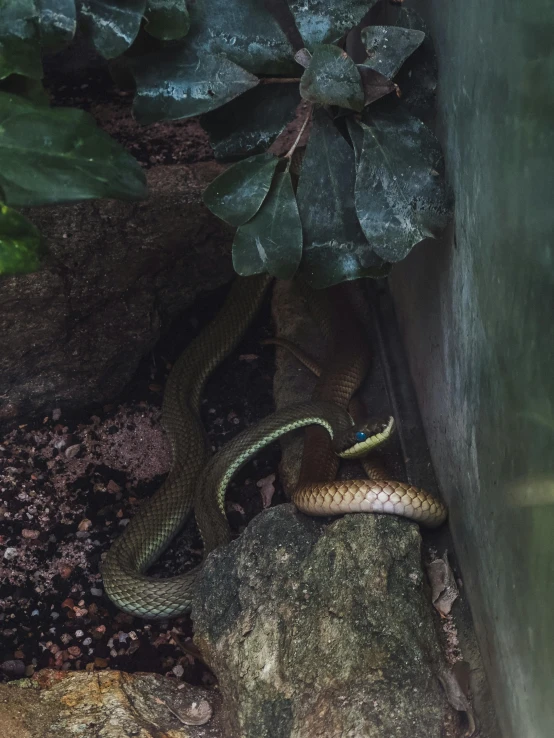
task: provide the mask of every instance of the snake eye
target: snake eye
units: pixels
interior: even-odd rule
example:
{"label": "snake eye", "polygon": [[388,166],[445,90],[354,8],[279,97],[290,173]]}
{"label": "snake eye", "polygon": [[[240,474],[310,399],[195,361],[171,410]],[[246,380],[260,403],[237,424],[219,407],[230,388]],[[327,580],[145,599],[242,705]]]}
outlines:
{"label": "snake eye", "polygon": [[358,431],[357,433],[356,431],[355,437],[358,442],[362,442],[366,440],[367,439],[367,435],[366,433],[362,431]]}

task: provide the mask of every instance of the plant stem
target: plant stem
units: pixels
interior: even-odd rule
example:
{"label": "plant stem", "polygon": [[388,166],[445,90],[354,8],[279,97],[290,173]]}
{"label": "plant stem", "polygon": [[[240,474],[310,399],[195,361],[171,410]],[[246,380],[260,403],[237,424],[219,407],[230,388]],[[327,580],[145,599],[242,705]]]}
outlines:
{"label": "plant stem", "polygon": [[307,113],[297,137],[289,150],[283,158],[286,159],[291,159],[298,145],[307,125],[310,120],[313,110],[313,105],[310,103]]}
{"label": "plant stem", "polygon": [[291,83],[299,83],[301,78],[273,77],[269,77],[265,78],[259,78],[259,85],[268,84]]}

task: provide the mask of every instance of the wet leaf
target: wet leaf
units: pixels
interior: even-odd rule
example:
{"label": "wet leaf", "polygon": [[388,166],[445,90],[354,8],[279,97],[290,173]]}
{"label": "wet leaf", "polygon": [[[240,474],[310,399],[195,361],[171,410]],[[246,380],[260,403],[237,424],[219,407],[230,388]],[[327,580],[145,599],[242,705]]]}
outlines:
{"label": "wet leaf", "polygon": [[186,0],[147,0],[147,5],[145,13],[146,22],[145,29],[149,34],[158,39],[166,41],[174,40],[182,38],[188,33],[190,26],[190,20]]}
{"label": "wet leaf", "polygon": [[340,282],[368,276],[375,277],[385,276],[390,268],[373,251],[364,234],[357,219],[354,199],[355,163],[353,150],[324,111],[319,109],[314,116],[314,122],[303,163],[297,193],[298,204],[304,235],[304,248],[300,272],[312,287],[323,288]]}
{"label": "wet leaf", "polygon": [[41,237],[37,228],[33,225],[22,215],[16,211],[0,203],[0,275],[10,275],[26,273],[36,271],[40,265],[40,258],[42,251]]}
{"label": "wet leaf", "polygon": [[145,197],[147,192],[144,174],[138,162],[107,134],[98,128],[93,118],[83,111],[67,108],[52,109],[37,105],[21,97],[0,92],[0,159],[2,163],[0,170],[0,190],[7,205],[27,206],[76,201],[93,198],[116,198],[134,200]]}
{"label": "wet leaf", "polygon": [[36,79],[42,79],[42,70],[37,9],[33,0],[0,0],[0,79],[4,79],[11,74],[15,73]]}
{"label": "wet leaf", "polygon": [[205,190],[203,198],[206,205],[215,215],[231,225],[240,226],[252,218],[258,211],[268,194],[279,159],[270,154],[264,153],[241,161],[230,167],[213,181]]}
{"label": "wet leaf", "polygon": [[84,27],[90,36],[95,47],[100,54],[106,58],[110,59],[121,55],[130,47],[138,34],[146,6],[146,0],[83,0],[80,4],[80,18]]}
{"label": "wet leaf", "polygon": [[359,64],[357,68],[361,78],[364,95],[364,103],[366,106],[387,95],[391,92],[396,89],[396,85],[389,79],[377,71],[367,66]]}
{"label": "wet leaf", "polygon": [[208,132],[211,146],[217,159],[227,160],[260,153],[267,149],[293,118],[300,99],[297,82],[288,84],[261,85],[212,112],[201,117],[201,126]]}
{"label": "wet leaf", "polygon": [[[296,68],[293,58],[293,50],[278,23],[266,9],[262,0],[203,0],[188,6],[192,25],[185,41],[188,48],[194,49],[199,57],[208,57],[213,55],[224,54],[231,61],[247,70],[256,74],[288,74]],[[169,65],[167,70],[161,72],[161,77],[174,78],[174,73]]]}
{"label": "wet leaf", "polygon": [[40,39],[42,47],[51,52],[59,50],[71,42],[74,36],[76,30],[77,20],[76,5],[75,0],[36,0],[36,4],[39,11],[40,33]]}
{"label": "wet leaf", "polygon": [[222,55],[197,57],[195,53],[189,49],[177,49],[173,46],[163,51],[147,55],[132,60],[131,67],[137,86],[137,90],[134,103],[134,112],[140,123],[147,124],[161,120],[186,118],[199,115],[220,107],[258,84],[257,78]]}
{"label": "wet leaf", "polygon": [[233,244],[233,266],[238,274],[244,276],[262,273],[267,273],[280,279],[291,279],[297,271],[302,255],[302,229],[289,171],[275,175],[269,194],[255,217],[237,230]]}
{"label": "wet leaf", "polygon": [[336,42],[349,30],[360,22],[377,0],[288,0],[290,7],[295,18],[296,24],[305,43],[310,49],[316,44]]}
{"label": "wet leaf", "polygon": [[438,141],[432,132],[418,119],[399,109],[395,114],[364,115],[362,152],[357,166],[356,183],[356,209],[360,223],[375,252],[387,261],[396,262],[404,258],[415,244],[427,237],[436,237],[446,225],[451,213],[450,195],[442,175],[443,161]]}
{"label": "wet leaf", "polygon": [[408,59],[401,69],[396,80],[401,90],[403,103],[413,115],[424,119],[434,111],[438,76],[438,65],[435,50],[427,27],[423,20],[414,10],[402,8],[397,19],[396,26],[420,31],[426,34],[422,43],[419,47]]}
{"label": "wet leaf", "polygon": [[333,105],[358,111],[362,110],[364,106],[364,93],[359,72],[355,64],[345,51],[336,46],[327,44],[315,45],[309,66],[303,73],[300,83],[300,93],[305,100],[324,105]]}
{"label": "wet leaf", "polygon": [[368,58],[364,63],[364,65],[380,73],[391,80],[397,73],[406,59],[418,48],[425,38],[423,31],[391,26],[371,26],[361,29],[362,41],[368,54]]}

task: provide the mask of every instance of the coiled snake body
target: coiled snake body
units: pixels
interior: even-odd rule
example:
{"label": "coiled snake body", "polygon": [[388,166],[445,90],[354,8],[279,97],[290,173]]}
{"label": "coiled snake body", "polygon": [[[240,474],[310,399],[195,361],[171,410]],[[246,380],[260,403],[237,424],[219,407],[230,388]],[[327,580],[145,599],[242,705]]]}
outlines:
{"label": "coiled snake body", "polygon": [[281,409],[241,433],[210,459],[204,431],[199,418],[200,398],[206,379],[216,366],[237,344],[256,312],[271,280],[266,275],[236,279],[221,311],[200,335],[192,341],[171,370],[166,386],[162,411],[164,425],[172,446],[172,467],[163,485],[149,501],[143,505],[108,552],[101,567],[106,594],[122,610],[144,618],[159,619],[172,617],[189,612],[199,567],[185,574],[165,579],[148,578],[144,573],[161,555],[194,509],[205,547],[205,554],[230,540],[230,531],[224,512],[225,489],[234,473],[256,452],[285,433],[306,426],[305,450],[298,484],[292,501],[302,511],[312,515],[330,515],[348,512],[385,512],[412,518],[430,526],[440,525],[446,517],[445,506],[425,492],[406,484],[387,480],[383,472],[368,466],[369,479],[335,481],[339,457],[359,445],[360,431],[344,453],[333,447],[333,441],[352,430],[353,422],[346,409],[367,370],[365,341],[360,341],[351,313],[347,313],[341,299],[345,285],[335,288],[338,308],[333,317],[340,329],[335,331],[337,343],[325,367],[312,400]]}

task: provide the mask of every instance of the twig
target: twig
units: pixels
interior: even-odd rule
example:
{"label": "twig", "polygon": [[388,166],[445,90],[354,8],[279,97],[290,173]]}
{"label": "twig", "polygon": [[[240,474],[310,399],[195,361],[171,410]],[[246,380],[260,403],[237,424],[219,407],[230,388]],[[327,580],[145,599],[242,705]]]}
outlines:
{"label": "twig", "polygon": [[284,159],[291,159],[298,145],[307,125],[310,120],[312,113],[314,105],[310,104],[307,113],[306,117],[302,125],[298,135],[288,152],[285,154]]}
{"label": "twig", "polygon": [[273,77],[259,78],[259,85],[267,84],[290,83],[299,83],[301,78]]}

